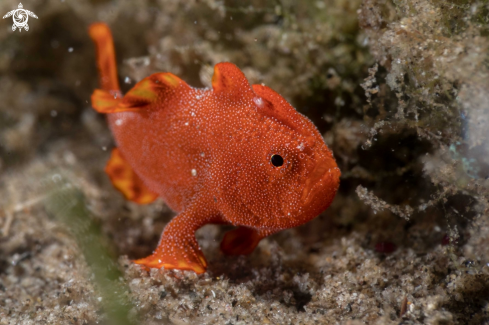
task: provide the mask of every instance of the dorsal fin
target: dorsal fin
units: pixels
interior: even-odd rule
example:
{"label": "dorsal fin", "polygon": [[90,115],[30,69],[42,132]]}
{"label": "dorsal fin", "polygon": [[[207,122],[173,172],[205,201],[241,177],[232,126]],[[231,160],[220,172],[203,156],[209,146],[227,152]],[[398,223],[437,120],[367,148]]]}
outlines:
{"label": "dorsal fin", "polygon": [[99,113],[112,113],[130,111],[137,111],[153,109],[160,107],[164,107],[171,101],[180,101],[181,98],[189,94],[192,88],[181,79],[170,73],[156,73],[140,81],[121,99],[106,91],[96,89],[92,96],[92,105]]}
{"label": "dorsal fin", "polygon": [[156,73],[138,82],[124,97],[117,107],[118,111],[132,111],[144,109],[152,109],[163,106],[166,106],[168,102],[174,101],[178,101],[183,97],[187,96],[192,89],[188,84],[173,74],[171,73]]}
{"label": "dorsal fin", "polygon": [[256,84],[252,86],[253,90],[256,95],[255,102],[257,106],[257,111],[262,115],[273,118],[295,131],[307,137],[322,138],[312,123],[309,119],[298,112],[280,95],[269,87]]}
{"label": "dorsal fin", "polygon": [[212,86],[215,93],[224,94],[231,96],[252,96],[252,90],[250,85],[243,72],[235,65],[231,63],[227,62],[223,62],[215,65],[214,69],[214,73],[212,79]]}
{"label": "dorsal fin", "polygon": [[111,92],[107,90],[95,89],[91,97],[92,107],[99,113],[105,114],[114,112],[114,110],[117,106],[117,104],[121,101],[121,97],[120,92]]}

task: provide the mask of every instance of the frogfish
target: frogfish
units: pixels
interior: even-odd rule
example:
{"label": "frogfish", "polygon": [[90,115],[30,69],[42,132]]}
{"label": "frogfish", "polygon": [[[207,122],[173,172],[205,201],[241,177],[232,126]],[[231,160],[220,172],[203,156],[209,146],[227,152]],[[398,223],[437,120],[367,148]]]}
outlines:
{"label": "frogfish", "polygon": [[119,87],[113,38],[109,27],[103,23],[94,23],[89,28],[89,34],[95,44],[100,86],[91,96],[92,106],[97,112],[105,114],[116,143],[105,169],[112,183],[127,199],[140,204],[149,204],[159,197],[177,214],[165,227],[157,247],[150,256],[133,261],[147,268],[190,270],[198,274],[205,272],[208,264],[195,237],[195,231],[206,224],[227,224],[237,227],[225,234],[220,246],[221,251],[228,255],[250,254],[262,239],[281,230],[299,226],[313,219],[329,207],[339,187],[340,171],[332,154],[315,125],[306,117],[298,112],[280,95],[269,87],[260,84],[250,85],[242,71],[233,63],[225,62],[215,64],[211,87],[201,89],[192,87],[172,73],[156,73],[139,81],[124,96]]}

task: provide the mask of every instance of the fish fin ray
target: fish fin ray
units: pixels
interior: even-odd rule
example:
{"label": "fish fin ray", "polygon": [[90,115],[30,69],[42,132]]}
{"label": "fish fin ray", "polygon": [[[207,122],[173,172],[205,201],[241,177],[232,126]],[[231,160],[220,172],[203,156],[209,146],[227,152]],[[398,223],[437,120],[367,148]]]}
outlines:
{"label": "fish fin ray", "polygon": [[121,99],[121,96],[119,92],[111,92],[106,90],[96,89],[91,96],[91,100],[92,106],[97,112],[105,114],[119,112],[117,106]]}
{"label": "fish fin ray", "polygon": [[193,89],[185,82],[173,74],[171,73],[156,73],[138,82],[124,97],[118,106],[118,111],[139,110],[155,109],[164,107],[171,102],[176,103],[193,91]]}

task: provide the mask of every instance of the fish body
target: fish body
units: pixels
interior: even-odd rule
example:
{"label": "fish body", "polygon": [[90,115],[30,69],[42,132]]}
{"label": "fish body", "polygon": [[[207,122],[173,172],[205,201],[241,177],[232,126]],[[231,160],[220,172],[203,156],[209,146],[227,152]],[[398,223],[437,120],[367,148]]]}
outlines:
{"label": "fish body", "polygon": [[225,62],[215,65],[211,88],[198,89],[192,87],[171,73],[156,73],[140,81],[123,97],[118,85],[111,31],[105,24],[97,23],[90,26],[90,34],[97,47],[97,58],[102,88],[95,91],[92,97],[92,105],[97,111],[107,114],[109,124],[117,144],[105,169],[114,184],[128,199],[141,203],[149,203],[159,196],[178,214],[165,228],[157,248],[149,257],[134,261],[147,267],[194,270],[197,274],[205,271],[207,263],[195,239],[195,231],[207,223],[230,224],[239,227],[225,234],[220,248],[225,254],[235,255],[251,253],[262,238],[284,229],[298,226],[314,218],[330,205],[338,189],[340,173],[332,154],[314,124],[296,110],[280,95],[268,87],[261,85],[250,85],[243,73],[234,64]]}

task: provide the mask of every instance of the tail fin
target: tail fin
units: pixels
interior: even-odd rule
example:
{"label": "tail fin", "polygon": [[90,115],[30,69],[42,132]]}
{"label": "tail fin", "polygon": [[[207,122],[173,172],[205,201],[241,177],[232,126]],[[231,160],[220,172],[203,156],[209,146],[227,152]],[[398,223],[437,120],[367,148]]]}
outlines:
{"label": "tail fin", "polygon": [[98,111],[102,113],[107,113],[111,111],[111,107],[115,108],[122,97],[117,76],[117,71],[114,46],[111,32],[109,27],[103,23],[95,23],[89,26],[89,34],[96,46],[96,57],[99,74],[100,83],[102,90],[95,90],[92,96],[92,106]]}

